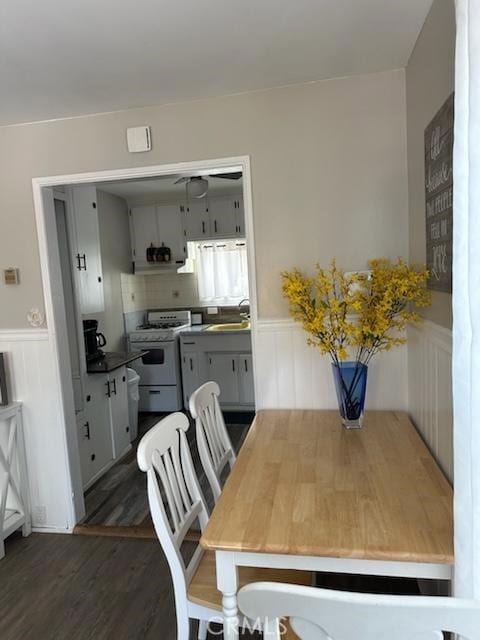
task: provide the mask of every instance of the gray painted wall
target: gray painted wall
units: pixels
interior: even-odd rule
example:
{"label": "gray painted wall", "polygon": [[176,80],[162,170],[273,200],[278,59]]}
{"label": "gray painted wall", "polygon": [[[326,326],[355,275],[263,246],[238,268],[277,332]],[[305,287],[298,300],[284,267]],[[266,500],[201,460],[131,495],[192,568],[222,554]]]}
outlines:
{"label": "gray painted wall", "polygon": [[[259,312],[262,319],[287,317],[287,306],[281,295],[279,271],[296,265],[310,269],[316,261],[327,263],[334,255],[346,269],[362,269],[369,257],[408,255],[408,241],[405,88],[404,70],[315,83],[241,95],[50,122],[0,128],[0,268],[17,265],[21,270],[22,285],[8,288],[0,283],[0,328],[27,327],[26,314],[32,306],[44,307],[31,188],[31,177],[244,155],[251,155]],[[146,154],[129,154],[126,149],[125,128],[143,124],[152,125],[153,150]]]}

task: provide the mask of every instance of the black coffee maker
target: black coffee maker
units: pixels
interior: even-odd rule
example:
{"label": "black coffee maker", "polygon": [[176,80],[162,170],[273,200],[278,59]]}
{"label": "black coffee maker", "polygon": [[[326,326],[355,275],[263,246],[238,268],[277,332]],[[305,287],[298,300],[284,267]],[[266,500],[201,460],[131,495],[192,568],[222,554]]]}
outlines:
{"label": "black coffee maker", "polygon": [[106,341],[105,336],[101,333],[97,332],[98,326],[98,321],[93,319],[86,320],[83,320],[83,330],[84,334],[85,350],[87,362],[89,362],[103,358],[104,354],[100,347],[106,346]]}

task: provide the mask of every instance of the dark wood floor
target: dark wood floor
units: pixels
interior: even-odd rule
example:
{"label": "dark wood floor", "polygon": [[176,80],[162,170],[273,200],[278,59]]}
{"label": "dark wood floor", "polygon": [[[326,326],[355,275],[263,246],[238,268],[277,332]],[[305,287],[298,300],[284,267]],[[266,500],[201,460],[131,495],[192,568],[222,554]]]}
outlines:
{"label": "dark wood floor", "polygon": [[[86,515],[81,524],[93,527],[110,527],[123,528],[124,535],[135,535],[150,530],[153,538],[153,529],[148,506],[145,474],[138,469],[136,458],[136,449],[142,436],[161,419],[162,414],[140,414],[139,423],[139,435],[130,452],[116,464],[88,490],[85,496]],[[253,420],[253,414],[234,414],[226,414],[227,427],[234,447],[238,451]],[[193,459],[199,480],[207,501],[212,506],[213,502],[208,483],[200,463],[195,440],[195,429],[193,424],[188,433]],[[78,533],[85,533],[84,528],[78,528]]]}

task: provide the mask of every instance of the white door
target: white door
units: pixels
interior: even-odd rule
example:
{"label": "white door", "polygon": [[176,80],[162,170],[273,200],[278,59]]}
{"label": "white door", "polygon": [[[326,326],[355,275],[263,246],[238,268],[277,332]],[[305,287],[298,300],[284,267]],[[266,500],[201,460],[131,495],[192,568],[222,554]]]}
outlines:
{"label": "white door", "polygon": [[221,389],[220,402],[223,404],[239,404],[239,391],[238,368],[237,355],[228,353],[207,353],[207,365],[209,374],[208,378],[218,383]]}
{"label": "white door", "polygon": [[240,404],[246,404],[253,405],[255,400],[254,395],[253,367],[251,354],[243,354],[238,357],[239,378],[240,388]]}
{"label": "white door", "polygon": [[100,312],[104,310],[104,302],[103,279],[96,193],[95,187],[87,185],[72,187],[73,214],[75,242],[73,262],[79,282],[80,298],[80,309],[83,314]]}
{"label": "white door", "polygon": [[130,444],[128,405],[128,396],[127,389],[126,368],[122,367],[109,374],[108,381],[107,392],[109,395],[111,429],[113,444],[113,449],[114,457],[118,458],[129,448]]}
{"label": "white door", "polygon": [[236,235],[239,237],[245,237],[245,220],[244,209],[243,196],[236,196],[234,201],[235,219],[235,223]]}
{"label": "white door", "polygon": [[132,260],[139,266],[148,264],[146,255],[147,249],[153,243],[154,246],[159,246],[159,241],[158,232],[156,207],[152,205],[142,206],[132,207],[130,211],[132,247]]}
{"label": "white door", "polygon": [[172,262],[184,263],[186,256],[186,245],[182,228],[181,214],[177,205],[162,205],[156,207],[158,234],[158,242],[160,247],[162,243],[171,249],[171,256]]}
{"label": "white door", "polygon": [[183,221],[186,240],[196,240],[210,237],[209,213],[208,212],[206,197],[201,199],[192,199],[183,209]]}
{"label": "white door", "polygon": [[233,196],[226,196],[224,197],[214,197],[209,200],[209,206],[210,228],[213,237],[228,238],[237,234],[237,224],[235,203],[236,201]]}
{"label": "white door", "polygon": [[85,407],[85,416],[89,424],[90,436],[92,447],[92,465],[94,474],[98,473],[114,458],[110,422],[110,413],[108,393],[108,378],[106,374],[88,374],[86,383],[87,393]]}

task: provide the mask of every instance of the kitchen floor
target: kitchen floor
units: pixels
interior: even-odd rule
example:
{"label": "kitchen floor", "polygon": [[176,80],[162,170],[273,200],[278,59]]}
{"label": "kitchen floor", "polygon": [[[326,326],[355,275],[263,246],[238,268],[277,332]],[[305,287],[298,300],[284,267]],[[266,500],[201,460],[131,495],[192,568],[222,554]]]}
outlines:
{"label": "kitchen floor", "polygon": [[[136,449],[143,435],[159,421],[165,414],[155,414],[149,413],[139,415],[139,425],[138,438],[133,444],[132,450],[91,487],[85,495],[86,515],[82,522],[76,528],[75,533],[82,534],[98,533],[102,535],[114,534],[129,537],[137,537],[154,538],[155,536],[149,510],[146,489],[146,475],[138,469],[136,458]],[[253,420],[253,413],[227,413],[224,418],[235,450],[239,450]],[[195,429],[193,424],[188,433],[192,456],[202,489],[210,507],[213,503],[208,483],[200,462],[196,446]]]}

